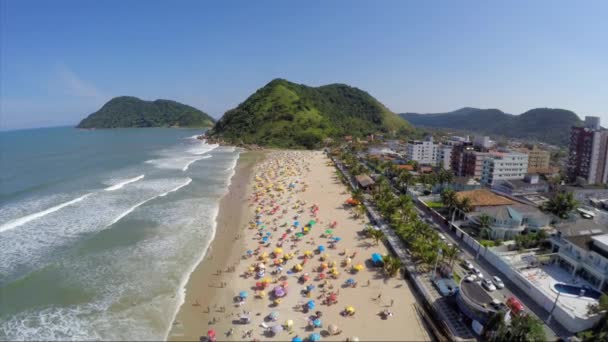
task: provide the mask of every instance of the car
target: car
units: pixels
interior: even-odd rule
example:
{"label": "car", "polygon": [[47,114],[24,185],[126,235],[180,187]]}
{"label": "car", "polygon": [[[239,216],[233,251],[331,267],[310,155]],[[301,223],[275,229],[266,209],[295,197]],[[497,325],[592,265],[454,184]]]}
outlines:
{"label": "car", "polygon": [[470,271],[474,269],[474,265],[469,261],[468,260],[464,260],[463,262],[463,266],[465,269]]}
{"label": "car", "polygon": [[481,283],[483,287],[487,290],[491,292],[496,290],[496,288],[493,283],[489,280],[487,279],[483,279]]}
{"label": "car", "polygon": [[501,289],[505,287],[504,283],[503,282],[498,276],[494,276],[493,278],[492,276],[492,280],[497,289]]}
{"label": "car", "polygon": [[478,268],[473,267],[472,271],[478,278],[483,279],[484,277],[480,270],[476,269]]}
{"label": "car", "polygon": [[474,274],[470,274],[464,277],[465,281],[469,282],[473,282],[477,280],[477,278]]}
{"label": "car", "polygon": [[438,234],[439,238],[443,241],[447,240],[446,239],[446,238],[443,234],[439,233],[441,234]]}
{"label": "car", "polygon": [[501,310],[506,311],[507,307],[504,303],[499,300],[495,298],[494,298],[490,304],[495,311]]}

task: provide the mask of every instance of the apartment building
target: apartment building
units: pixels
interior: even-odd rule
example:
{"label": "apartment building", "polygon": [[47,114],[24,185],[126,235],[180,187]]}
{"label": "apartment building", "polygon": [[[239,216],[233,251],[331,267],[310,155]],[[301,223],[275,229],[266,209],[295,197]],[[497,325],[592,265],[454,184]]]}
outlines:
{"label": "apartment building", "polygon": [[585,117],[585,127],[572,127],[570,134],[570,140],[568,164],[568,177],[571,182],[583,182],[589,184],[597,184],[608,183],[608,132],[600,127],[600,119],[597,117]]}
{"label": "apartment building", "polygon": [[482,160],[482,168],[481,183],[487,185],[493,185],[497,180],[501,180],[524,179],[528,169],[528,155],[520,152],[492,152]]}
{"label": "apartment building", "polygon": [[523,148],[518,150],[519,152],[524,153],[528,155],[528,173],[540,173],[545,172],[550,169],[550,161],[551,153],[548,151],[540,149],[536,146],[531,149]]}
{"label": "apartment building", "polygon": [[422,141],[416,140],[412,140],[408,141],[407,150],[407,156],[408,160],[416,161],[420,164],[431,165],[436,165],[438,156],[438,146],[433,141],[432,136],[428,136]]}

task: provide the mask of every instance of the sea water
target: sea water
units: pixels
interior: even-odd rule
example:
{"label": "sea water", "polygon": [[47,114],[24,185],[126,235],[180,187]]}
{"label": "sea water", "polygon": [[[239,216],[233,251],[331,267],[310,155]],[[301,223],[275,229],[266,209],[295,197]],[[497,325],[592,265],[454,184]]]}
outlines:
{"label": "sea water", "polygon": [[165,340],[184,295],[184,287],[191,272],[202,258],[215,234],[215,222],[220,199],[227,191],[239,154],[234,148],[209,144],[195,138],[201,131],[182,129],[136,129],[83,130],[65,127],[0,132],[0,340],[126,340]]}

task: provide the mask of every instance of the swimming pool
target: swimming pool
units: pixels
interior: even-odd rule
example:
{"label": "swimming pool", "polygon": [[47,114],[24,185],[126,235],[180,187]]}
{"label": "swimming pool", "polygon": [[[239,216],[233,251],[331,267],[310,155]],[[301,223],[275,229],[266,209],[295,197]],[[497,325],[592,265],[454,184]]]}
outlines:
{"label": "swimming pool", "polygon": [[[600,298],[601,294],[600,292],[586,286],[582,287],[580,286],[572,285],[561,283],[557,283],[554,285],[554,289],[559,292],[565,294],[570,294],[568,295],[587,297],[592,299],[596,299],[596,300]],[[582,292],[584,289],[584,293]]]}

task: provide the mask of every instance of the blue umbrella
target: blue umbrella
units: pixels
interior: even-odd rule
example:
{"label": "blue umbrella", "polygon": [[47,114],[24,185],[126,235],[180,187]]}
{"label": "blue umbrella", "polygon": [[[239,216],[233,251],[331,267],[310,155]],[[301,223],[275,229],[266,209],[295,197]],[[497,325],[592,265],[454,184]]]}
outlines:
{"label": "blue umbrella", "polygon": [[242,291],[239,293],[239,297],[243,298],[244,299],[248,297],[248,292],[246,291]]}
{"label": "blue umbrella", "polygon": [[298,222],[300,221],[295,221],[294,224],[295,227],[298,227],[300,223]]}
{"label": "blue umbrella", "polygon": [[293,338],[292,337],[292,342],[303,342],[302,338],[301,338],[297,336]]}
{"label": "blue umbrella", "polygon": [[249,254],[253,254],[253,251],[251,250],[247,250],[247,252],[245,253]]}
{"label": "blue umbrella", "polygon": [[341,240],[341,238],[340,237],[336,237],[332,239],[336,242],[342,241]]}
{"label": "blue umbrella", "polygon": [[263,237],[262,241],[264,242],[268,242],[268,237]]}
{"label": "blue umbrella", "polygon": [[257,222],[256,220],[256,225],[261,225],[262,223],[262,222],[258,220]]}
{"label": "blue umbrella", "polygon": [[307,305],[308,309],[312,309],[311,310],[315,308],[315,302],[312,300],[311,300],[307,302]]}
{"label": "blue umbrella", "polygon": [[316,327],[321,327],[322,323],[320,319],[316,319],[313,321],[313,325]]}
{"label": "blue umbrella", "polygon": [[346,283],[350,285],[354,284],[355,282],[356,281],[352,278],[348,278],[350,279],[347,279]]}
{"label": "blue umbrella", "polygon": [[316,333],[312,333],[314,334],[311,334],[309,338],[311,342],[312,341],[315,342],[320,341],[321,337],[320,334]]}
{"label": "blue umbrella", "polygon": [[268,232],[267,231],[266,236],[271,236],[271,234],[272,233]]}
{"label": "blue umbrella", "polygon": [[309,292],[313,290],[314,288],[315,290],[315,286],[311,285],[307,285],[306,290]]}
{"label": "blue umbrella", "polygon": [[319,246],[318,249],[319,252],[324,252],[325,251],[325,247],[323,246]]}

